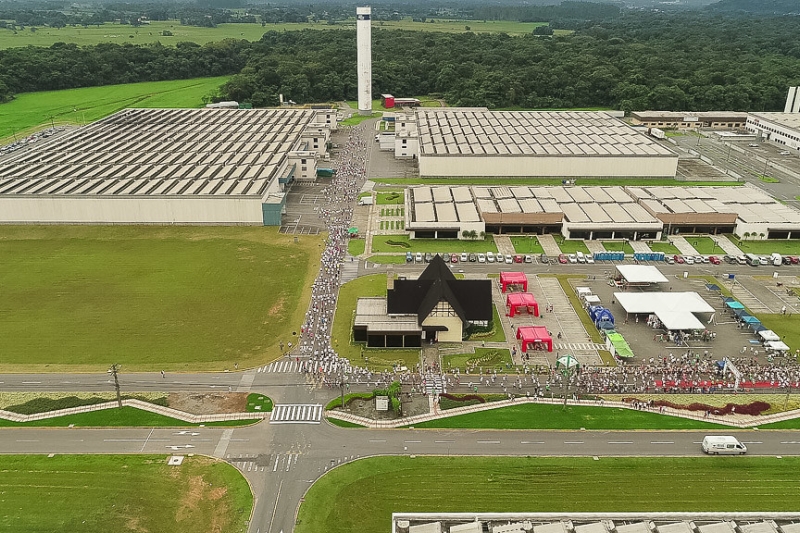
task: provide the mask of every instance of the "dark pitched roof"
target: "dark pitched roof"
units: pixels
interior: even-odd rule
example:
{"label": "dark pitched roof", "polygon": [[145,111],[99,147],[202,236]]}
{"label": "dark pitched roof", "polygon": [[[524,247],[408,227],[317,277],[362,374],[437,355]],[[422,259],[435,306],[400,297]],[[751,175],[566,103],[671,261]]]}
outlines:
{"label": "dark pitched roof", "polygon": [[457,280],[441,257],[436,255],[417,280],[395,280],[393,290],[387,291],[387,313],[392,314],[416,314],[420,325],[440,301],[447,301],[462,321],[479,321],[492,319],[491,280]]}

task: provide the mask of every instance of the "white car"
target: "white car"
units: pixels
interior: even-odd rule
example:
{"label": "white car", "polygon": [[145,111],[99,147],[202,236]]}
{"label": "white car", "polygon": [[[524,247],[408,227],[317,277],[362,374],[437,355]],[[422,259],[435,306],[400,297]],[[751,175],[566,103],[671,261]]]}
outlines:
{"label": "white car", "polygon": [[505,258],[505,263],[507,264],[511,264],[513,263],[513,259],[512,255],[506,255]]}
{"label": "white car", "polygon": [[461,263],[469,261],[468,260],[468,254],[464,252],[465,253],[461,253],[460,258]]}
{"label": "white car", "polygon": [[594,264],[595,262],[592,255],[586,255],[586,263],[589,264]]}
{"label": "white car", "polygon": [[762,256],[760,257],[759,258],[759,264],[763,266],[769,265],[769,260],[766,256]]}
{"label": "white car", "polygon": [[789,155],[791,154],[789,153],[791,152],[783,150],[785,151],[781,151],[780,150],[779,155],[784,155],[782,156]]}
{"label": "white car", "polygon": [[486,258],[485,254],[480,253],[477,257],[478,257],[478,262],[481,263],[486,263]]}
{"label": "white car", "polygon": [[569,263],[577,263],[577,256],[574,254],[570,254],[569,253],[568,258]]}
{"label": "white car", "polygon": [[685,264],[690,265],[696,264],[695,263],[695,259],[691,256],[685,256]]}
{"label": "white car", "polygon": [[421,252],[417,252],[416,255],[416,262],[420,263],[423,262],[423,255]]}

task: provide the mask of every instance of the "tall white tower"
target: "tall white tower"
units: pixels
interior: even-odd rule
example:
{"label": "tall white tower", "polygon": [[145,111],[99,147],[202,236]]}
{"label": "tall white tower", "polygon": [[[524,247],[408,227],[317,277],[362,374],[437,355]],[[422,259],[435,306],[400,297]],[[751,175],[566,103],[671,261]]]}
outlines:
{"label": "tall white tower", "polygon": [[357,68],[358,90],[358,106],[359,114],[364,115],[371,115],[372,111],[372,95],[371,91],[372,87],[371,66],[371,7],[357,7]]}

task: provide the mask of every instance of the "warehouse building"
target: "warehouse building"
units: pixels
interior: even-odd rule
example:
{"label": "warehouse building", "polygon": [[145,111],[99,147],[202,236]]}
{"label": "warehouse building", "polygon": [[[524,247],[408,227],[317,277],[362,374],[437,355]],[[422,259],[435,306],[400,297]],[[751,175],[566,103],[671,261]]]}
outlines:
{"label": "warehouse building", "polygon": [[316,179],[317,160],[325,156],[335,113],[331,110],[281,109],[277,110],[199,109],[127,109],[62,137],[16,154],[0,163],[0,223],[16,224],[213,224],[280,225],[285,203],[285,189],[294,181],[312,181]]}
{"label": "warehouse building", "polygon": [[748,116],[746,112],[713,111],[705,112],[682,112],[660,111],[635,111],[630,114],[631,124],[664,129],[677,129],[681,130],[692,129],[711,129],[715,130],[726,129],[739,129],[744,128]]}
{"label": "warehouse building", "polygon": [[792,150],[796,152],[800,150],[800,112],[792,112],[788,113],[751,113],[747,120],[746,129],[762,139],[768,140]]}
{"label": "warehouse building", "polygon": [[771,238],[800,238],[800,210],[781,203],[754,186],[748,185],[742,187],[597,187],[563,186],[534,187],[520,186],[419,186],[409,188],[405,198],[405,227],[413,238],[443,238],[474,239],[482,233],[505,234],[537,234],[560,233],[566,238],[595,240],[600,239],[659,240],[665,230],[668,234],[727,233],[761,235]]}
{"label": "warehouse building", "polygon": [[529,112],[489,111],[484,108],[422,108],[395,120],[396,134],[395,157],[417,159],[421,177],[441,176],[478,177],[485,176],[508,177],[530,176],[537,177],[675,177],[679,157],[666,146],[629,126],[609,112]]}

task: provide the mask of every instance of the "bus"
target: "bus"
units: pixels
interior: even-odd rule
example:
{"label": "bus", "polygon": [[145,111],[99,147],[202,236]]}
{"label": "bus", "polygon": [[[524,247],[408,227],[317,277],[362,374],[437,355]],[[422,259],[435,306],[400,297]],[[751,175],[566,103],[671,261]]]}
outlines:
{"label": "bus", "polygon": [[746,254],[745,255],[747,259],[747,263],[751,266],[759,266],[760,264],[760,259],[757,255],[750,253]]}

